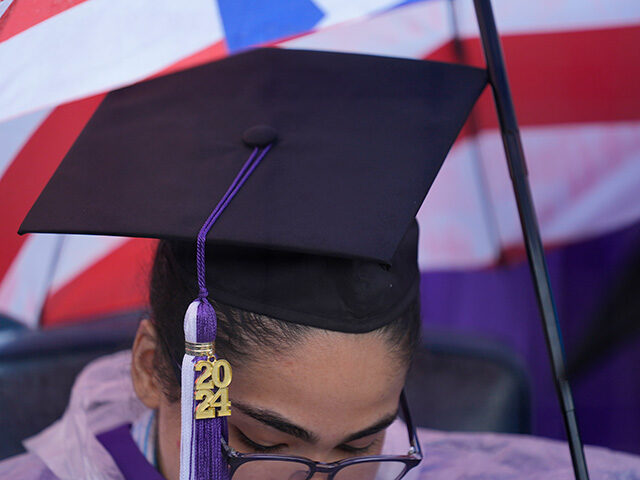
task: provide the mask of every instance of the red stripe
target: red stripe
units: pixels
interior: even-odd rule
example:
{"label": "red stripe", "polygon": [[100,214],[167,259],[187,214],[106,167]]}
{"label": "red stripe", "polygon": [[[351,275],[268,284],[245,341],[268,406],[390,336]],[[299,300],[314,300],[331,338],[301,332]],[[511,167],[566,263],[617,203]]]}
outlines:
{"label": "red stripe", "polygon": [[16,234],[20,224],[79,133],[104,97],[104,95],[98,95],[56,108],[40,126],[23,147],[0,179],[0,203],[3,207],[0,211],[0,271],[1,280],[27,237]]}
{"label": "red stripe", "polygon": [[85,0],[15,0],[5,13],[0,20],[0,42],[1,42],[41,22],[85,1]]}
{"label": "red stripe", "polygon": [[[629,121],[640,119],[640,48],[640,26],[554,33],[511,35],[502,36],[502,42],[513,96],[519,123],[523,126],[576,123]],[[488,89],[480,99],[474,110],[479,128],[497,128],[497,119],[491,96]],[[465,56],[464,63],[480,66],[484,66],[479,38],[463,40]],[[454,62],[458,61],[451,42],[428,55],[429,59]]]}
{"label": "red stripe", "polygon": [[147,304],[149,276],[150,267],[157,241],[146,239],[135,239],[129,241],[78,275],[62,288],[48,298],[43,309],[42,324],[46,326],[83,321],[112,312],[141,308]]}

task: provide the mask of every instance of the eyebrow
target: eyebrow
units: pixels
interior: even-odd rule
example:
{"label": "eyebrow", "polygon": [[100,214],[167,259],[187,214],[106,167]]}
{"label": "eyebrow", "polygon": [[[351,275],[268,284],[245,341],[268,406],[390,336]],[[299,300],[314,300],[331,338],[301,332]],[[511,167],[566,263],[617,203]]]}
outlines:
{"label": "eyebrow", "polygon": [[340,443],[345,444],[356,440],[365,437],[375,434],[385,429],[391,425],[395,420],[397,416],[397,410],[395,413],[387,415],[379,421],[373,425],[353,434],[349,436]]}
{"label": "eyebrow", "polygon": [[257,408],[237,402],[233,402],[233,407],[239,410],[245,414],[266,425],[285,433],[310,443],[317,443],[318,437],[305,429],[292,423],[278,413],[268,410]]}
{"label": "eyebrow", "polygon": [[[268,426],[309,443],[316,444],[320,438],[317,435],[291,422],[281,415],[275,412],[269,410],[257,408],[238,402],[234,402],[233,406],[245,414],[262,423]],[[340,443],[343,444],[348,443],[356,440],[379,432],[387,428],[397,418],[397,412],[386,416],[371,426],[350,435]]]}

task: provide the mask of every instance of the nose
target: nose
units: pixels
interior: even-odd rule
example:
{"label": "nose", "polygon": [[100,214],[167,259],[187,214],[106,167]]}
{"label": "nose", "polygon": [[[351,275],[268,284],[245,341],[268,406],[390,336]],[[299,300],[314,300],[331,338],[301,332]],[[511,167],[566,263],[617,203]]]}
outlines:
{"label": "nose", "polygon": [[[298,471],[294,473],[293,473],[288,476],[283,480],[307,480],[307,478],[308,472],[302,471]],[[314,480],[317,477],[313,476]]]}

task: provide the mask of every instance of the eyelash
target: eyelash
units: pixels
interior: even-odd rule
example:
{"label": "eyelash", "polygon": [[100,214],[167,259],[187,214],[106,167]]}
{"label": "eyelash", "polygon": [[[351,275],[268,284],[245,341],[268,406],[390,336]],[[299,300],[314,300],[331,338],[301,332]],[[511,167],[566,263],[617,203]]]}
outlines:
{"label": "eyelash", "polygon": [[344,452],[354,454],[364,454],[371,450],[373,446],[377,444],[378,439],[374,439],[371,443],[363,447],[352,447],[348,445],[342,445],[337,447]]}
{"label": "eyelash", "polygon": [[286,445],[280,444],[271,446],[267,446],[259,444],[253,441],[246,436],[241,430],[236,428],[240,439],[243,444],[257,453],[272,453],[276,452]]}
{"label": "eyelash", "polygon": [[[261,445],[248,438],[241,430],[236,428],[242,443],[247,447],[258,453],[276,453],[287,445],[281,444],[270,446]],[[353,454],[363,454],[370,450],[378,441],[378,439],[374,439],[371,443],[363,447],[352,447],[346,444],[338,447],[338,449],[346,453]]]}

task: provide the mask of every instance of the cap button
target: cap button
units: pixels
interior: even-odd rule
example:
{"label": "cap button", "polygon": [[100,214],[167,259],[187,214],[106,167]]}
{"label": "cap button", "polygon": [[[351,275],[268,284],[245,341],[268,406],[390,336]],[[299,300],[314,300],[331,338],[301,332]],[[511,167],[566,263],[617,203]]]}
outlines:
{"label": "cap button", "polygon": [[264,147],[275,141],[277,137],[277,133],[275,129],[267,125],[258,125],[251,127],[244,131],[242,138],[245,144],[252,147]]}

